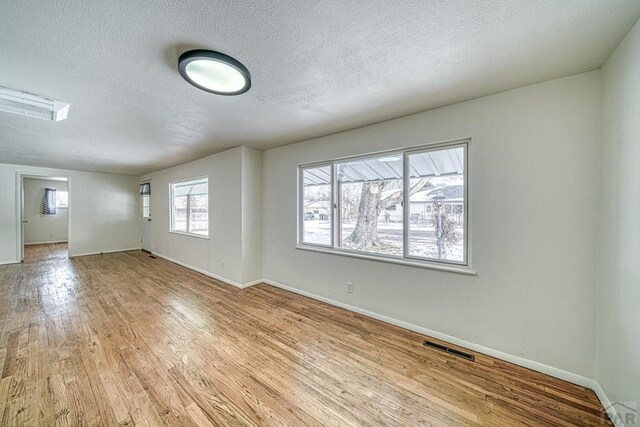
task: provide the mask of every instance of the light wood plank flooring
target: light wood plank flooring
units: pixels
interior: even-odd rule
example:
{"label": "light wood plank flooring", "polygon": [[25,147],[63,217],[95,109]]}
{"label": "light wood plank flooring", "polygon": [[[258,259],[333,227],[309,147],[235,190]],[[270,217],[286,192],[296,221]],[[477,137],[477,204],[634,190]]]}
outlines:
{"label": "light wood plank flooring", "polygon": [[363,425],[435,426],[606,425],[607,421],[593,391],[479,354],[473,363],[422,346],[424,336],[265,285],[239,290],[140,251],[74,258],[30,256],[27,263],[0,267],[0,425],[200,425],[328,425],[332,426]]}
{"label": "light wood plank flooring", "polygon": [[39,262],[49,260],[53,260],[64,259],[68,257],[68,243],[49,243],[45,244],[25,245],[25,256],[24,263]]}

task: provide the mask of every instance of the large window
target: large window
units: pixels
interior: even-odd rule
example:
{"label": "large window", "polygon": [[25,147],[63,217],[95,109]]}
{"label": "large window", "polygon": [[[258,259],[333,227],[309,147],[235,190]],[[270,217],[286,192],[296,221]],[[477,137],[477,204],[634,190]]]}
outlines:
{"label": "large window", "polygon": [[184,181],[170,183],[171,197],[171,231],[199,236],[208,236],[209,209],[208,196],[208,177]]}
{"label": "large window", "polygon": [[300,245],[328,249],[347,254],[358,254],[428,264],[432,262],[468,265],[467,208],[467,176],[466,171],[468,142],[457,142],[415,148],[375,155],[364,156],[300,167]]}

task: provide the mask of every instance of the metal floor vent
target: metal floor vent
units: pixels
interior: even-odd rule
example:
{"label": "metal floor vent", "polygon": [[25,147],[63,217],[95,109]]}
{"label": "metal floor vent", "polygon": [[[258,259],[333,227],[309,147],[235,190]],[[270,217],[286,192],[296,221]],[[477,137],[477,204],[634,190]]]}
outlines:
{"label": "metal floor vent", "polygon": [[456,356],[470,361],[475,361],[475,355],[468,353],[455,349],[446,346],[429,340],[425,340],[423,344],[424,346],[436,349]]}
{"label": "metal floor vent", "polygon": [[148,257],[153,259],[157,259],[157,257],[153,255],[148,255]]}

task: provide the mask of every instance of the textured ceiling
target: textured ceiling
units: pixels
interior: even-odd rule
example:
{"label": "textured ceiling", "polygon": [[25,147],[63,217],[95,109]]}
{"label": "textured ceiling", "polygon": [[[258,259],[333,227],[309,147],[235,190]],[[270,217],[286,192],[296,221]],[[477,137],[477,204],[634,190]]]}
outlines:
{"label": "textured ceiling", "polygon": [[[48,96],[72,103],[68,120],[57,123],[0,113],[0,162],[133,174],[139,174],[188,161],[241,144],[263,149],[281,145],[537,82],[599,68],[640,14],[640,1],[569,0],[439,1],[428,0],[360,1],[331,1],[109,0],[0,1],[0,85]],[[189,48],[207,48],[233,55],[249,68],[254,79],[251,91],[238,97],[222,97],[199,91],[184,81],[177,72],[177,56]]]}

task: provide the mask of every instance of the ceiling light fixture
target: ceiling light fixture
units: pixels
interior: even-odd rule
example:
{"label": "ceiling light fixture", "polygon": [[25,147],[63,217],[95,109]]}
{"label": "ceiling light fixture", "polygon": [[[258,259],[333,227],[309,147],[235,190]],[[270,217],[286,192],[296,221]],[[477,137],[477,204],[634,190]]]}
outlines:
{"label": "ceiling light fixture", "polygon": [[200,89],[211,93],[223,95],[239,95],[248,91],[251,86],[251,76],[248,70],[242,63],[227,55],[218,52],[206,50],[192,50],[183,53],[180,57],[178,67],[180,73],[185,80],[194,86]]}
{"label": "ceiling light fixture", "polygon": [[25,92],[4,87],[0,87],[0,111],[17,114],[25,116],[55,121],[57,122],[67,118],[70,104]]}

